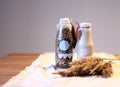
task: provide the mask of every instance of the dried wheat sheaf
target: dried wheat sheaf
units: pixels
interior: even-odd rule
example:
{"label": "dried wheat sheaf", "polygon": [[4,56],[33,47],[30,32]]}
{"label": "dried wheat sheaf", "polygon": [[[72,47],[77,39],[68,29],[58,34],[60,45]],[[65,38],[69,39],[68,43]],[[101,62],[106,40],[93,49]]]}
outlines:
{"label": "dried wheat sheaf", "polygon": [[106,61],[108,62],[104,61],[104,59],[97,57],[87,57],[85,58],[81,58],[77,60],[70,63],[70,65],[71,67],[63,71],[58,71],[53,74],[59,74],[64,77],[80,76],[88,76],[99,75],[106,78],[111,76],[113,72],[112,70],[112,66],[111,61]]}

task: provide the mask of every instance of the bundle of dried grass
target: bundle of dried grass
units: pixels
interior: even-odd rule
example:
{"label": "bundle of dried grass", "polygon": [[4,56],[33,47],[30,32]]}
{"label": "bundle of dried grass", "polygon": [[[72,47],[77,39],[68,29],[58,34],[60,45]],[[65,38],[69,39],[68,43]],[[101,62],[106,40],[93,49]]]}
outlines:
{"label": "bundle of dried grass", "polygon": [[71,67],[66,70],[62,71],[57,71],[56,74],[59,74],[64,77],[79,76],[89,76],[96,75],[100,75],[106,78],[111,76],[112,74],[112,68],[111,61],[105,62],[104,59],[103,59],[96,57],[88,57],[86,58],[81,58],[77,60],[70,63],[70,65]]}
{"label": "bundle of dried grass", "polygon": [[114,56],[118,59],[120,59],[120,54],[115,54]]}

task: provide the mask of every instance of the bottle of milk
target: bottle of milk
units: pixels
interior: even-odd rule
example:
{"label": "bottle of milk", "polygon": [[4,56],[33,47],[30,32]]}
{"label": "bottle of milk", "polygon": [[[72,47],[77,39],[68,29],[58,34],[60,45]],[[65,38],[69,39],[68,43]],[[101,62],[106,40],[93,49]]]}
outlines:
{"label": "bottle of milk", "polygon": [[92,39],[91,28],[91,23],[80,23],[80,27],[77,31],[77,41],[78,39],[77,44],[77,56],[78,58],[83,57],[92,56],[93,55],[94,47],[93,48],[94,44]]}

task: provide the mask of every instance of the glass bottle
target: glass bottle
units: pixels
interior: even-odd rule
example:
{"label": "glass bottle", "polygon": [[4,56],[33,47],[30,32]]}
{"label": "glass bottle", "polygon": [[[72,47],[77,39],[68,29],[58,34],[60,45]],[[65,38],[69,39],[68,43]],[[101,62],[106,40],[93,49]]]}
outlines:
{"label": "glass bottle", "polygon": [[57,25],[57,30],[56,41],[55,54],[56,66],[58,67],[65,68],[69,67],[69,63],[72,61],[73,55],[73,49],[75,46],[76,41],[75,38],[76,40],[75,35],[75,31],[74,27],[71,22],[68,18],[61,18],[58,24]]}
{"label": "glass bottle", "polygon": [[91,23],[80,23],[80,27],[77,32],[77,41],[78,39],[77,44],[77,56],[78,58],[83,57],[92,56],[93,54],[94,48],[94,44],[92,39],[91,28],[92,27]]}

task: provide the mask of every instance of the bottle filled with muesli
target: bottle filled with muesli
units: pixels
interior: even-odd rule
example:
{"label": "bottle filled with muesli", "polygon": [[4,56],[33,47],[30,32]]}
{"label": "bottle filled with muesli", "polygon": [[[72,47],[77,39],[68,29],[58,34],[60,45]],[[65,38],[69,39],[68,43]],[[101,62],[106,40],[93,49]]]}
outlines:
{"label": "bottle filled with muesli", "polygon": [[57,30],[56,41],[55,54],[56,66],[58,67],[65,68],[69,67],[69,63],[72,61],[73,55],[73,50],[75,47],[76,43],[75,30],[73,25],[69,19],[67,18],[61,18],[58,24],[57,25]]}

